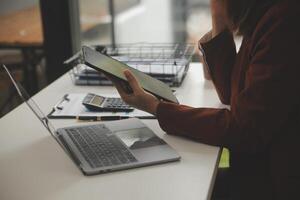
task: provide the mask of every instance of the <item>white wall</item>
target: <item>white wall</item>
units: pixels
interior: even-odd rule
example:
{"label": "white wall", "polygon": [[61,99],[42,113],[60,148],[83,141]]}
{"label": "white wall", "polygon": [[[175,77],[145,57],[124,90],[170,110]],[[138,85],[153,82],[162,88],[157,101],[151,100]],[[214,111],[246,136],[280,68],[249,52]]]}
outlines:
{"label": "white wall", "polygon": [[173,42],[174,40],[171,15],[171,4],[172,0],[141,0],[141,4],[117,16],[116,21],[116,28],[115,26],[116,34],[116,43],[124,43],[147,42]]}

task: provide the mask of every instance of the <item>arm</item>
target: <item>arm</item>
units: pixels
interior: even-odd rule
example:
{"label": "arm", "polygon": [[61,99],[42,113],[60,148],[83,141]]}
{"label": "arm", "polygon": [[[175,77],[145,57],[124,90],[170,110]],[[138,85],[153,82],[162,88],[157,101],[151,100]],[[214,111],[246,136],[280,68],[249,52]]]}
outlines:
{"label": "arm", "polygon": [[256,41],[254,38],[251,54],[251,62],[245,75],[245,85],[243,89],[233,97],[234,101],[230,111],[226,109],[200,108],[192,108],[187,106],[164,102],[159,102],[155,97],[141,89],[138,84],[133,75],[127,72],[126,76],[134,92],[131,94],[125,94],[121,87],[117,87],[124,101],[136,107],[156,115],[162,129],[168,133],[180,136],[188,137],[207,144],[227,147],[233,151],[239,152],[254,153],[261,152],[270,145],[273,138],[282,133],[286,129],[285,124],[291,120],[298,120],[299,115],[300,89],[299,75],[300,73],[300,61],[298,58],[299,30],[288,25],[277,25],[268,29],[269,32],[262,31],[262,35],[258,34]]}
{"label": "arm", "polygon": [[189,137],[204,143],[221,146],[225,146],[234,151],[251,153],[258,152],[268,147],[274,136],[281,133],[284,129],[284,125],[287,121],[297,117],[299,111],[300,93],[300,84],[298,76],[300,72],[300,62],[298,58],[299,30],[280,23],[270,28],[268,32],[262,31],[262,34],[253,42],[251,63],[246,73],[245,86],[241,92],[234,97],[235,102],[231,107],[231,111],[224,109],[194,108],[186,106],[181,106],[163,102],[159,103],[157,110],[157,115],[160,125],[166,132],[181,136]]}
{"label": "arm", "polygon": [[235,62],[236,53],[236,49],[232,34],[232,33],[227,30],[220,33],[212,39],[208,40],[210,35],[212,38],[212,31],[205,35],[199,42],[199,47],[203,55],[203,61],[204,66],[208,70],[212,80],[216,88],[216,90],[220,99],[223,104],[230,104],[231,90],[231,74],[233,66]]}
{"label": "arm", "polygon": [[228,29],[229,29],[226,11],[225,8],[224,1],[216,0],[210,0],[211,13],[212,21],[212,30],[201,38],[199,42],[199,48],[202,53],[203,59],[203,63],[205,70],[209,72],[211,78],[216,88],[218,95],[220,99],[223,104],[230,104],[231,88],[230,84],[231,80],[231,72],[235,61],[236,51],[235,45],[232,34]]}

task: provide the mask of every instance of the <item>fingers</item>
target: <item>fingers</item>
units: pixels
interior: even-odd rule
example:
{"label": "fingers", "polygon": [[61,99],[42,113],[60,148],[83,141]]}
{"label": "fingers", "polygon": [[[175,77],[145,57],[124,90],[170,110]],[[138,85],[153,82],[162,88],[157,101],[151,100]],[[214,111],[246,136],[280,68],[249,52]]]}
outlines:
{"label": "fingers", "polygon": [[122,98],[126,98],[129,94],[125,91],[124,90],[123,86],[119,83],[118,82],[114,82],[114,84],[118,92]]}
{"label": "fingers", "polygon": [[129,84],[132,89],[134,93],[138,93],[143,91],[143,90],[140,86],[137,80],[134,76],[129,70],[125,70],[124,73],[124,74],[126,78],[129,83]]}
{"label": "fingers", "polygon": [[104,73],[102,72],[108,80],[109,80],[114,84],[112,85],[116,85],[119,84],[119,80],[113,76],[107,73]]}
{"label": "fingers", "polygon": [[[138,100],[141,96],[145,94],[144,90],[141,88],[137,80],[133,74],[128,70],[126,70],[123,72],[128,82],[128,85],[126,82],[119,80],[112,76],[108,74],[105,74],[108,79],[112,81],[121,97],[125,102],[131,105],[132,104],[137,104],[135,103],[140,101]],[[130,90],[129,92],[128,88],[129,86]]]}

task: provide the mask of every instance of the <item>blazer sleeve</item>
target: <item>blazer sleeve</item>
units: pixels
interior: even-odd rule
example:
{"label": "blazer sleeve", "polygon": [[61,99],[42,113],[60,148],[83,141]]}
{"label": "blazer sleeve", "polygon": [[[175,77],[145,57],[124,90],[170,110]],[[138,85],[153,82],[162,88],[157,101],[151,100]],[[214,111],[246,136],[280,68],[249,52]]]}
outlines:
{"label": "blazer sleeve", "polygon": [[[157,116],[160,126],[168,133],[191,138],[207,144],[214,145],[223,146],[237,152],[256,153],[261,151],[268,147],[274,136],[283,132],[287,122],[296,117],[295,113],[299,112],[300,92],[300,81],[299,77],[300,71],[300,61],[298,57],[298,48],[300,31],[296,25],[292,27],[289,23],[278,23],[276,24],[267,22],[274,25],[269,27],[263,26],[261,33],[257,33],[257,39],[254,39],[251,55],[251,62],[246,73],[245,86],[241,92],[235,96],[235,103],[231,105],[231,110],[224,109],[196,108],[164,102],[160,102],[157,109]],[[213,65],[216,68],[221,66]],[[214,77],[218,76],[214,73]]]}
{"label": "blazer sleeve", "polygon": [[210,32],[200,39],[199,44],[199,48],[202,53],[203,57],[203,64],[209,73],[214,84],[219,97],[222,103],[228,105],[230,104],[231,88],[231,74],[233,66],[235,62],[236,54],[236,49],[232,33],[227,30],[225,30],[215,37],[209,40],[208,37],[212,33]]}

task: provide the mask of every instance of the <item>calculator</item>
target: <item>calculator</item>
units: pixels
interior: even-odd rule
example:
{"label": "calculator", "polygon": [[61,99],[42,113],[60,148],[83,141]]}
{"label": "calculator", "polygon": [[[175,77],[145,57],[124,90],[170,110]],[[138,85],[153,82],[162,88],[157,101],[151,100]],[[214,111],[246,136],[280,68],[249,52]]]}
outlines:
{"label": "calculator", "polygon": [[98,95],[90,93],[88,93],[83,100],[82,104],[89,110],[92,111],[98,111],[117,112],[130,112],[134,110],[134,108],[125,103],[121,98],[105,97]]}

